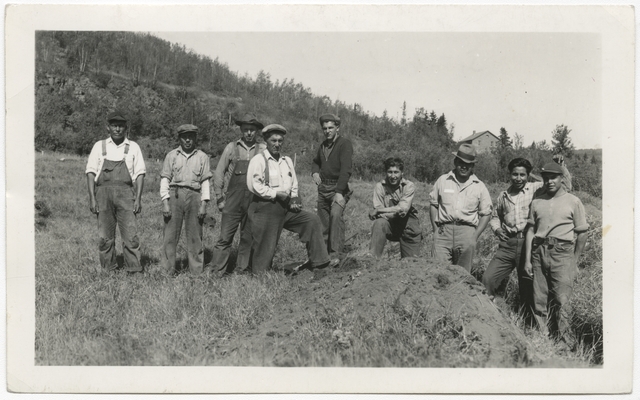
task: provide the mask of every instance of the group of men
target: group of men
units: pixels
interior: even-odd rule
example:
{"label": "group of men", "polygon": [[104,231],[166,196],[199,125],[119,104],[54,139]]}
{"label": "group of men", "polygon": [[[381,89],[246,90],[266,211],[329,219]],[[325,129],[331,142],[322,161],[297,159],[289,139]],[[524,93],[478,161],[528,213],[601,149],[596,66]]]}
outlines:
{"label": "group of men", "polygon": [[[317,214],[302,209],[294,163],[281,152],[288,129],[278,124],[264,125],[251,113],[235,121],[243,136],[225,146],[214,174],[210,169],[208,155],[196,148],[198,128],[187,123],[176,129],[180,146],[166,154],[161,174],[160,191],[164,219],[162,265],[168,275],[175,271],[176,249],[183,224],[186,232],[186,247],[190,272],[200,273],[206,270],[222,273],[249,271],[259,274],[269,270],[283,229],[295,232],[306,245],[309,260],[293,269],[337,267],[345,253],[345,233],[344,210],[352,194],[349,184],[352,168],[353,147],[351,141],[339,135],[341,119],[333,114],[322,115],[319,120],[325,138],[313,159],[312,177],[318,189]],[[515,158],[508,167],[512,185],[499,195],[494,209],[488,189],[473,172],[477,157],[475,146],[463,143],[453,155],[454,168],[437,179],[429,196],[433,241],[432,256],[439,260],[459,265],[470,273],[478,238],[489,224],[500,242],[498,251],[482,276],[488,295],[493,299],[500,284],[516,268],[518,275],[521,301],[525,309],[532,310],[538,325],[560,339],[570,342],[567,306],[588,230],[583,204],[570,193],[570,176],[559,157],[541,169],[542,182],[528,182],[533,167],[527,159]],[[140,147],[126,137],[127,119],[122,112],[116,111],[107,117],[108,138],[94,144],[86,168],[91,211],[98,217],[100,263],[104,269],[116,269],[115,230],[119,226],[123,243],[125,271],[142,272],[135,217],[141,210],[141,198],[146,170]],[[374,256],[381,257],[387,240],[398,241],[402,258],[419,257],[423,235],[417,210],[413,204],[415,185],[404,177],[404,162],[392,156],[384,161],[385,178],[375,185],[369,218],[373,221],[369,251]],[[220,235],[214,247],[212,263],[205,268],[203,261],[202,231],[210,195],[211,178],[218,208],[221,213]],[[233,239],[240,228],[240,238],[235,265],[230,261]],[[256,140],[260,132],[263,142]]]}

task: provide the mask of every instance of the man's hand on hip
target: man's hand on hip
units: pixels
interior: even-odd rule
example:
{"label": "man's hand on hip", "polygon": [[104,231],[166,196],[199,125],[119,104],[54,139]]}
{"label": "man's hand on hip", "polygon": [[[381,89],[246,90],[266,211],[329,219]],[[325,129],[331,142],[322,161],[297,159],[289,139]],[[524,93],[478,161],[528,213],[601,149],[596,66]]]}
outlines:
{"label": "man's hand on hip", "polygon": [[317,172],[312,174],[312,177],[315,184],[318,185],[321,183],[321,179],[319,173],[318,174]]}

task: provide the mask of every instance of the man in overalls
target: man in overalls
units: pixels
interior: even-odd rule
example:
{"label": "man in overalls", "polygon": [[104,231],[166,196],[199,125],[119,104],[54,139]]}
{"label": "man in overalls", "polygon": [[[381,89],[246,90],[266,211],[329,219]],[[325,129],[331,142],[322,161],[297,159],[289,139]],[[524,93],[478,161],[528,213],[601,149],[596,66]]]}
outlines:
{"label": "man in overalls", "polygon": [[184,124],[177,129],[180,146],[167,154],[161,174],[160,193],[163,206],[164,227],[163,236],[163,254],[162,261],[165,273],[171,275],[175,272],[176,256],[176,249],[179,239],[183,222],[185,227],[187,253],[190,272],[196,274],[203,273],[203,258],[204,250],[202,245],[203,221],[206,214],[206,208],[210,198],[209,180],[212,175],[210,169],[209,156],[196,148],[196,143],[198,128],[190,124]]}
{"label": "man in overalls", "polygon": [[136,215],[141,212],[141,198],[146,170],[142,154],[138,145],[126,138],[127,120],[122,112],[116,110],[107,117],[107,127],[110,137],[96,143],[93,147],[88,159],[86,170],[91,212],[97,215],[99,236],[99,254],[101,267],[107,270],[115,270],[117,266],[115,246],[116,227],[118,225],[123,242],[124,264],[125,270],[129,272],[141,272],[140,255],[140,246],[137,234]]}
{"label": "man in overalls", "polygon": [[287,131],[282,125],[270,124],[262,130],[268,148],[250,160],[247,175],[247,187],[254,195],[249,208],[249,222],[252,232],[252,271],[256,274],[263,273],[270,269],[278,241],[283,228],[298,234],[301,241],[306,243],[309,261],[302,265],[314,268],[321,268],[339,265],[339,259],[330,259],[322,234],[322,223],[317,215],[302,209],[302,205],[298,193],[298,183],[291,159],[281,154],[282,145]]}
{"label": "man in overalls", "polygon": [[[248,113],[234,123],[239,126],[242,133],[242,138],[227,145],[222,154],[214,174],[214,191],[217,198],[217,205],[222,214],[219,240],[214,247],[212,266],[212,270],[216,272],[231,272],[231,266],[229,260],[234,236],[240,225],[241,233],[236,262],[236,270],[240,272],[244,271],[249,267],[251,248],[251,229],[247,222],[247,213],[253,194],[248,190],[246,177],[248,165],[251,158],[266,148],[264,143],[256,143],[257,133],[265,126],[252,114]],[[226,194],[223,190],[227,181]]]}

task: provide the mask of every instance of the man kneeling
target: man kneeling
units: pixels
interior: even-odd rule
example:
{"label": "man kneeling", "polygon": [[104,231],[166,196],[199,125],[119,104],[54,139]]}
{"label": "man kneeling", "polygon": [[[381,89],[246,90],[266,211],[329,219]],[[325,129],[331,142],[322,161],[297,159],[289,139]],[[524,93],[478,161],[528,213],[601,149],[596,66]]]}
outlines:
{"label": "man kneeling", "polygon": [[416,210],[412,205],[413,198],[415,193],[415,185],[410,181],[403,178],[404,162],[399,158],[389,158],[384,161],[384,166],[386,173],[386,178],[376,184],[373,195],[373,203],[374,209],[369,212],[370,219],[375,220],[372,229],[370,251],[375,257],[381,257],[385,245],[387,240],[400,241],[401,258],[412,257],[418,257],[422,238],[422,232]]}

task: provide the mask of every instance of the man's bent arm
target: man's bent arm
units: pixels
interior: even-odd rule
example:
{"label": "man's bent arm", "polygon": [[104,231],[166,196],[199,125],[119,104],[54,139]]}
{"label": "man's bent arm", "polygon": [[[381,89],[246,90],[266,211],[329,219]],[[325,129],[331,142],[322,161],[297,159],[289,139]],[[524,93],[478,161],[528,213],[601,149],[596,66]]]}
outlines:
{"label": "man's bent arm", "polygon": [[438,216],[438,206],[431,204],[430,211],[431,224],[432,226],[433,232],[435,232],[437,228],[437,224],[436,224]]}

